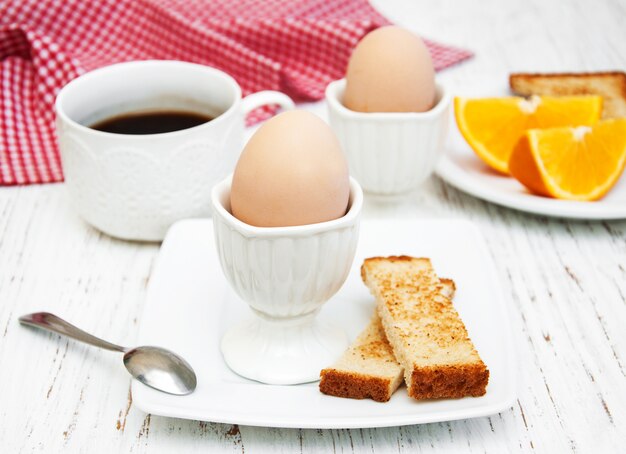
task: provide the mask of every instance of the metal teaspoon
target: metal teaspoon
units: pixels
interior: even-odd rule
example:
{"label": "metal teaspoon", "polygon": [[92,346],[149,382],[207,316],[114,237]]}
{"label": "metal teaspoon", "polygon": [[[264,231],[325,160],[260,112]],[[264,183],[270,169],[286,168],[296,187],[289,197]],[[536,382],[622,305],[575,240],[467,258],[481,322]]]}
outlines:
{"label": "metal teaspoon", "polygon": [[197,383],[196,375],[192,368],[183,358],[168,350],[159,347],[147,346],[142,346],[131,349],[110,343],[89,334],[53,314],[45,312],[39,312],[21,316],[18,321],[22,324],[38,328],[60,334],[91,345],[105,349],[124,353],[123,361],[126,368],[133,377],[144,384],[157,390],[176,395],[186,395],[191,393],[195,390]]}

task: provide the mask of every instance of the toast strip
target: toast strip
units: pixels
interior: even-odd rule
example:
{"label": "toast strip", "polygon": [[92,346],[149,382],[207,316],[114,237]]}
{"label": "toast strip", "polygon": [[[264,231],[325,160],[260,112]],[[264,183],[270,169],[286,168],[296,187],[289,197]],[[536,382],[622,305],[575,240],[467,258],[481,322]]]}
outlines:
{"label": "toast strip", "polygon": [[617,118],[626,117],[626,73],[614,71],[615,72],[571,73],[535,74],[525,73],[515,73],[510,75],[509,80],[510,87],[514,93],[524,96],[537,95],[557,96],[570,95],[599,95],[603,97],[603,118]]}
{"label": "toast strip", "polygon": [[[368,325],[333,366],[322,370],[320,374],[320,389],[322,393],[339,397],[359,399],[370,398],[379,402],[387,402],[402,382],[404,368],[397,362],[392,349],[386,338],[382,324],[376,310]],[[441,279],[442,285],[442,292],[449,298],[453,297],[455,290],[455,285],[453,281],[448,279]]]}
{"label": "toast strip", "polygon": [[376,299],[378,311],[385,333],[397,360],[405,369],[404,374],[409,396],[416,399],[437,398],[457,398],[467,396],[480,396],[485,394],[489,376],[489,372],[470,340],[466,329],[451,301],[443,294],[443,287],[436,275],[428,258],[396,257],[378,257],[366,259],[361,269],[362,278]]}

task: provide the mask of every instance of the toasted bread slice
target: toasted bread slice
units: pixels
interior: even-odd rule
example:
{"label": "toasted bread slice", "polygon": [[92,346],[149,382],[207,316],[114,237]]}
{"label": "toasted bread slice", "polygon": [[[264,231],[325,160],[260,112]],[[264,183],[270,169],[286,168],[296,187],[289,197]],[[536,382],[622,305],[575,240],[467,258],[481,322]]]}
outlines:
{"label": "toasted bread slice", "polygon": [[442,285],[435,273],[429,259],[401,256],[397,257],[378,257],[366,259],[361,269],[362,278],[376,299],[379,314],[387,338],[397,360],[405,369],[404,374],[409,396],[417,399],[436,398],[457,398],[467,396],[480,396],[485,394],[489,376],[489,372],[470,340],[466,329],[451,301],[444,294]]}
{"label": "toasted bread slice", "polygon": [[[381,402],[385,402],[389,400],[402,381],[404,369],[396,360],[392,349],[387,340],[379,317],[376,310],[370,322],[339,360],[331,367],[322,370],[320,374],[321,379],[319,387],[322,393],[339,397],[360,399],[369,398]],[[448,279],[442,279],[442,292],[449,298],[453,297],[455,290],[455,285],[453,281]]]}
{"label": "toasted bread slice", "polygon": [[322,370],[320,374],[320,391],[325,394],[341,397],[359,399],[370,398],[379,402],[387,402],[402,382],[403,368],[396,360],[391,347],[386,339],[380,319],[375,312],[369,324],[337,362],[331,367]]}
{"label": "toasted bread slice", "polygon": [[510,74],[509,83],[513,92],[521,96],[540,95],[558,96],[565,95],[599,95],[603,97],[603,118],[617,118],[626,117],[626,72],[614,72],[572,73],[537,74],[523,73]]}

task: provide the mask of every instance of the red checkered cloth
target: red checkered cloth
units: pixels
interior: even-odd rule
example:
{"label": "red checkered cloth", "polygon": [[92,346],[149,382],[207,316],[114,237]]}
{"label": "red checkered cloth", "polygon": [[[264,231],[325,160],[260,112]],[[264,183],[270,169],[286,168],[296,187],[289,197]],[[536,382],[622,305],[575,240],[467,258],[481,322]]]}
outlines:
{"label": "red checkered cloth", "polygon": [[[389,22],[363,0],[99,0],[2,0],[0,4],[0,185],[58,182],[64,180],[54,129],[54,98],[62,86],[80,74],[115,62],[148,59],[184,60],[209,65],[226,71],[238,81],[245,94],[267,89],[280,90],[297,100],[320,100],[328,83],[343,76],[351,50],[366,33]],[[471,52],[426,41],[438,70],[470,57]],[[248,123],[257,121],[272,113],[267,110],[254,112]]]}

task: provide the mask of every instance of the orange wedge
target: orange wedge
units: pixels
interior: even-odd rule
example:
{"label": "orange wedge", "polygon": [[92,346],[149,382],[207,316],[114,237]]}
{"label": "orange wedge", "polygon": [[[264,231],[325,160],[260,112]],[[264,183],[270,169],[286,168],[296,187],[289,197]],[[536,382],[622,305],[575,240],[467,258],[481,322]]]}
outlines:
{"label": "orange wedge", "polygon": [[596,96],[540,97],[534,96],[528,99],[520,97],[488,98],[477,99],[455,98],[455,115],[460,131],[468,143],[480,158],[493,169],[505,174],[509,173],[509,158],[515,146],[526,130],[534,128],[544,128],[568,126],[591,125],[599,120],[602,110],[602,97]]}
{"label": "orange wedge", "polygon": [[522,137],[511,156],[509,167],[513,176],[532,191],[541,195],[563,199],[582,201],[590,201],[602,198],[617,182],[624,169],[626,162],[626,118],[600,121],[593,126],[566,127],[540,130],[536,129],[530,130]]}

